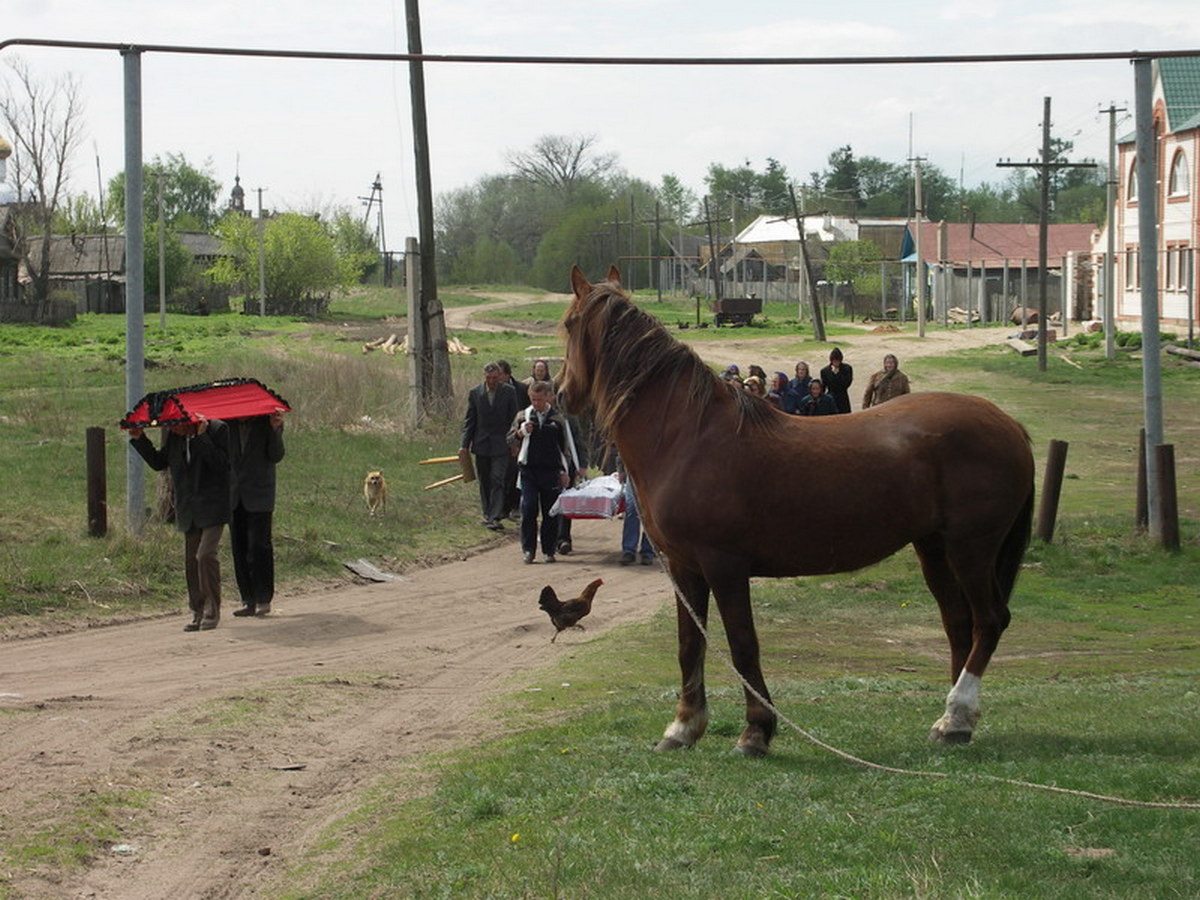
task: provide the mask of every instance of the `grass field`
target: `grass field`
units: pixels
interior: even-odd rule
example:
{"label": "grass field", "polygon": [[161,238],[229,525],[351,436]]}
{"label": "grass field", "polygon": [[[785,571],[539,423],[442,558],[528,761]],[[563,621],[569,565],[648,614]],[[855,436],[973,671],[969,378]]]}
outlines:
{"label": "grass field", "polygon": [[[797,726],[858,758],[933,775],[898,775],[867,769],[822,750],[785,724],[766,760],[747,761],[730,750],[742,726],[742,699],[717,625],[708,669],[714,721],[694,751],[663,755],[649,752],[672,713],[677,685],[673,620],[665,616],[578,647],[558,670],[524,673],[497,718],[505,738],[444,756],[377,786],[274,895],[283,898],[600,897],[1095,898],[1200,896],[1200,810],[1144,808],[1014,786],[1006,778],[1151,802],[1200,802],[1200,452],[1200,373],[1164,357],[1165,432],[1176,447],[1183,550],[1167,554],[1133,529],[1135,454],[1141,399],[1140,362],[1133,352],[1107,363],[1098,350],[1080,345],[1070,353],[1080,368],[1059,364],[1043,375],[1014,355],[977,351],[913,363],[909,373],[991,398],[1027,425],[1040,469],[1050,438],[1071,442],[1055,540],[1032,545],[1012,603],[1014,618],[984,683],[984,716],[972,745],[939,748],[924,740],[947,691],[945,640],[910,550],[868,570],[839,576],[762,581],[754,589],[766,676],[780,711]],[[343,579],[342,561],[363,556],[393,569],[461,550],[481,540],[473,492],[421,492],[434,475],[415,461],[457,448],[457,420],[411,427],[403,358],[361,353],[362,335],[385,329],[394,298],[372,294],[339,301],[329,321],[317,324],[234,315],[172,319],[165,334],[147,325],[147,390],[234,375],[257,376],[292,402],[276,527],[284,589]],[[0,630],[179,607],[179,536],[163,524],[134,539],[124,530],[125,454],[115,423],[125,410],[122,318],[89,315],[63,329],[0,326],[0,467]],[[88,424],[107,428],[110,534],[87,538],[82,437]],[[467,335],[479,353],[453,360],[457,395],[476,381],[482,358],[524,359],[531,339],[511,333]],[[405,505],[405,516],[365,517],[359,492],[364,471],[381,467]],[[530,315],[552,320],[562,309],[535,307]],[[764,336],[787,331],[773,316]]]}

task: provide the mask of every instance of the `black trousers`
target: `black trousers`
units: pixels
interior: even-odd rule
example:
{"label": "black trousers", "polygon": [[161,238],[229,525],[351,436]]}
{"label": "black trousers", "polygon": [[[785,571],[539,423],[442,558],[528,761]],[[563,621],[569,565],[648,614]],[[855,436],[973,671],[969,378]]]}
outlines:
{"label": "black trousers", "polygon": [[231,547],[236,579],[242,603],[248,606],[271,603],[274,592],[274,559],[272,533],[272,511],[252,512],[247,510],[240,503],[232,512],[230,524]]}

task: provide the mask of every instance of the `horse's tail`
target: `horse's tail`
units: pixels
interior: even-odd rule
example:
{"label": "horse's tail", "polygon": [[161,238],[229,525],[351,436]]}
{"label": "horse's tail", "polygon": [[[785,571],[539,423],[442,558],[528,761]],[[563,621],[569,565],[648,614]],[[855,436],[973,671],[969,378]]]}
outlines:
{"label": "horse's tail", "polygon": [[1005,627],[1009,619],[1007,605],[1019,573],[1023,557],[1031,536],[1034,499],[1034,491],[1031,483],[1022,507],[1004,539],[997,558],[995,572],[1002,617]]}

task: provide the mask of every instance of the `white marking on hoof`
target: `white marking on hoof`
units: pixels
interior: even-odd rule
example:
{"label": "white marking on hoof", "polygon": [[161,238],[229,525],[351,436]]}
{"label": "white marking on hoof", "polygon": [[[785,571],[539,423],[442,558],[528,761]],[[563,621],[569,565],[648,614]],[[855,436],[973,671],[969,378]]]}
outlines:
{"label": "white marking on hoof", "polygon": [[706,731],[708,720],[706,713],[700,713],[686,721],[676,718],[665,730],[663,736],[656,749],[660,750],[677,749],[694,746]]}
{"label": "white marking on hoof", "polygon": [[969,742],[980,715],[979,693],[980,679],[964,670],[947,695],[945,712],[931,728],[930,739],[948,743],[962,743]]}

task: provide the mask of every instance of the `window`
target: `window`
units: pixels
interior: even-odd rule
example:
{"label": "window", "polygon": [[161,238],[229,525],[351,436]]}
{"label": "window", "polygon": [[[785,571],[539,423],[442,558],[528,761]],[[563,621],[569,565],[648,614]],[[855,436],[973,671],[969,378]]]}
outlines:
{"label": "window", "polygon": [[1175,155],[1171,166],[1168,184],[1168,197],[1180,197],[1188,195],[1190,188],[1186,157],[1183,151],[1179,150]]}
{"label": "window", "polygon": [[1132,203],[1136,201],[1138,197],[1137,162],[1135,157],[1131,162],[1129,175],[1127,183],[1127,202]]}

